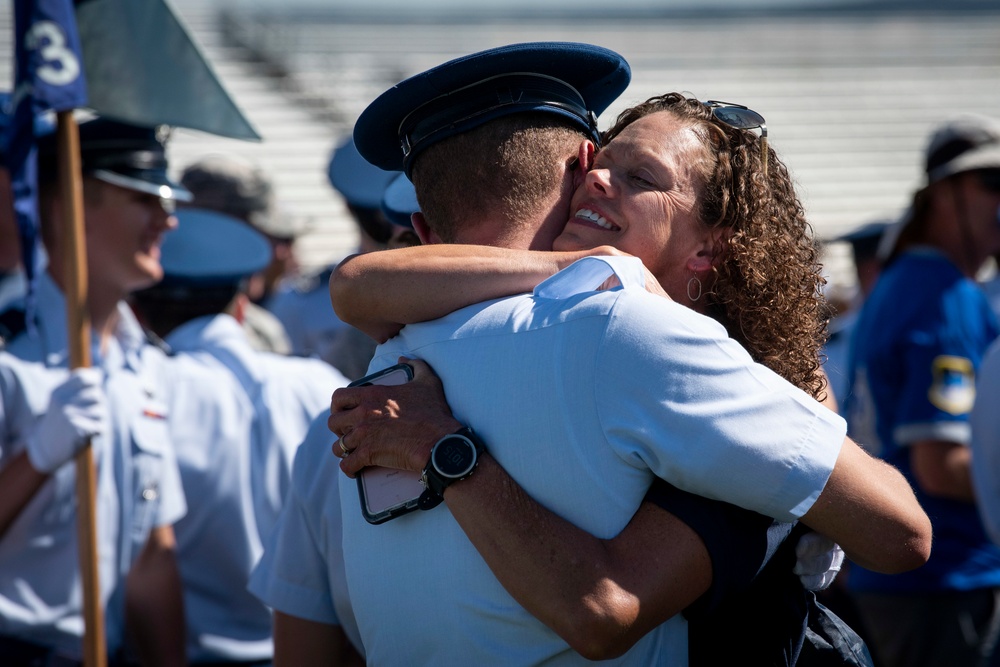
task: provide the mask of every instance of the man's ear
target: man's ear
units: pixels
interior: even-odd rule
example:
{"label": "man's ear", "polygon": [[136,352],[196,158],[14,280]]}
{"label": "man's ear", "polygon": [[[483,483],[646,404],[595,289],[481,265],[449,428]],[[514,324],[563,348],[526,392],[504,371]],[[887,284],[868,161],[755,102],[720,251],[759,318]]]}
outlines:
{"label": "man's ear", "polygon": [[577,155],[572,161],[570,168],[572,172],[573,180],[573,187],[576,188],[582,184],[587,174],[593,166],[594,156],[596,153],[595,145],[589,140],[583,140],[579,146]]}
{"label": "man's ear", "polygon": [[434,244],[438,244],[442,243],[440,237],[430,229],[422,212],[416,212],[411,215],[411,223],[415,232],[423,245]]}

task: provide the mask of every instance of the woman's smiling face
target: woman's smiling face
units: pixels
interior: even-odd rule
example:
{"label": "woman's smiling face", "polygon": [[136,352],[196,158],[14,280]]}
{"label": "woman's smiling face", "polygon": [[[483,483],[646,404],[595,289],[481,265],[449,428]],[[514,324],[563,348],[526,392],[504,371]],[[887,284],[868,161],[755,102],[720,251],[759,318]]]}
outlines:
{"label": "woman's smiling face", "polygon": [[640,258],[672,298],[685,303],[686,286],[691,277],[711,269],[711,240],[709,231],[697,217],[704,182],[699,167],[708,159],[707,150],[690,125],[667,112],[657,112],[639,119],[628,126],[596,156],[593,167],[573,196],[570,221],[554,245],[554,250],[575,250],[610,245]]}

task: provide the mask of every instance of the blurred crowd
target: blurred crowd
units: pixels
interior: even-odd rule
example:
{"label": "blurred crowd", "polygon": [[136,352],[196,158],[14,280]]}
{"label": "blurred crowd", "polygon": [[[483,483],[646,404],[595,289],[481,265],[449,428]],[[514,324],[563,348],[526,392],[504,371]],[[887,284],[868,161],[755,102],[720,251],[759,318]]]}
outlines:
{"label": "blurred crowd", "polygon": [[[113,665],[298,665],[292,632],[276,643],[277,628],[292,615],[280,602],[312,594],[289,583],[247,586],[266,551],[282,557],[277,535],[287,535],[297,486],[296,457],[304,442],[318,441],[334,467],[358,449],[351,429],[328,429],[332,395],[367,373],[385,338],[339,318],[331,305],[330,283],[343,259],[303,273],[294,252],[308,225],[289,211],[264,168],[240,155],[206,155],[170,176],[162,132],[109,119],[96,118],[79,123],[92,366],[68,370],[65,295],[79,280],[66,275],[65,197],[55,179],[58,148],[52,127],[39,129],[40,270],[33,281],[26,280],[9,176],[0,172],[0,665],[80,665],[81,610],[73,461],[86,443],[97,461],[98,569],[109,659]],[[815,596],[865,642],[852,665],[1000,665],[1000,458],[1000,274],[1000,119],[967,114],[940,121],[926,141],[922,182],[905,211],[874,215],[838,238],[810,239],[817,257],[827,243],[849,245],[857,282],[847,297],[829,292],[819,317],[826,326],[821,353],[796,384],[845,418],[849,438],[902,473],[933,526],[933,547],[925,565],[889,575],[835,555],[823,561]],[[358,243],[347,264],[361,256],[417,247],[429,237],[416,196],[433,190],[410,174],[411,164],[375,166],[349,136],[331,148],[327,178],[355,220]],[[325,641],[332,664],[364,664],[368,628],[355,629],[338,608],[334,615],[302,613],[306,628],[340,617],[343,632]],[[749,123],[743,117],[719,121],[763,140],[746,154],[784,178],[783,165],[769,157],[763,119]],[[677,293],[662,279],[668,299],[685,293],[698,309],[720,269],[707,264],[701,281],[682,283]],[[389,595],[422,595],[433,618],[435,590],[449,582],[421,581]],[[446,315],[464,302],[413,319],[394,319],[400,327]],[[318,610],[342,604],[334,593],[331,600],[309,600]],[[313,540],[340,540],[329,525]],[[453,278],[456,291],[477,281],[477,277]],[[581,154],[569,169],[582,169],[593,155]],[[734,317],[719,319],[736,339]],[[742,664],[775,664],[752,654]],[[711,641],[726,642],[727,630],[720,627]],[[606,194],[612,180],[590,186]],[[593,225],[612,225],[594,211]],[[469,255],[466,264],[492,261]]]}

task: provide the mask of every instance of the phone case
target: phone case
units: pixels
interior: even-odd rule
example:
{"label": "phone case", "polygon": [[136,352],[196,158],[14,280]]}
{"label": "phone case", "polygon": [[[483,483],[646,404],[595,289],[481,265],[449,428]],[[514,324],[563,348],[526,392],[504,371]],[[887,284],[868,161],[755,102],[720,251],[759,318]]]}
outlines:
{"label": "phone case", "polygon": [[[424,489],[419,473],[375,466],[363,469],[356,477],[362,513],[367,522],[376,525],[418,509],[418,500]],[[350,383],[351,387],[374,384],[397,385],[407,382],[413,378],[412,368],[405,364],[398,364],[369,375]]]}

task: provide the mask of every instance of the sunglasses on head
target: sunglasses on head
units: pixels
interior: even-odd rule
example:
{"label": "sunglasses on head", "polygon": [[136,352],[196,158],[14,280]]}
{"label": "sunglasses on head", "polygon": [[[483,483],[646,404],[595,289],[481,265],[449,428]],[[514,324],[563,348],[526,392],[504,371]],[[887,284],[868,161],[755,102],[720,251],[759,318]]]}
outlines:
{"label": "sunglasses on head", "polygon": [[740,130],[750,130],[759,129],[760,131],[762,169],[765,177],[767,176],[768,167],[767,162],[767,130],[764,117],[757,112],[752,110],[745,106],[716,100],[709,100],[702,103],[711,109],[714,117],[721,122]]}

